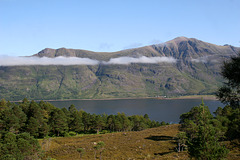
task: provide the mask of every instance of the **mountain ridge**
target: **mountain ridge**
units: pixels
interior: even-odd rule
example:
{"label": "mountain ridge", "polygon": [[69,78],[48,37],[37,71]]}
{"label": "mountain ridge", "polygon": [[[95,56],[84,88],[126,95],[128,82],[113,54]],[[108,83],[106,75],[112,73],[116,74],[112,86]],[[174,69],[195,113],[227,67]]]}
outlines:
{"label": "mountain ridge", "polygon": [[119,98],[156,97],[161,96],[165,96],[169,97],[174,96],[202,94],[214,94],[218,87],[222,84],[223,80],[220,74],[220,68],[223,61],[230,59],[230,57],[235,56],[240,52],[240,48],[228,45],[220,46],[198,40],[194,38],[179,37],[170,41],[160,44],[130,49],[114,52],[96,52],[78,49],[78,50],[65,48],[55,49],[47,48],[32,56],[42,57],[46,56],[52,58],[60,56],[88,58],[103,61],[109,61],[110,59],[122,57],[139,57],[143,56],[150,57],[172,57],[176,59],[176,63],[157,63],[153,64],[145,63],[131,63],[127,65],[122,65],[116,64],[106,65],[101,63],[97,65],[84,65],[62,66],[53,65],[49,66],[0,66],[0,99],[3,98],[10,100],[20,100],[24,98],[33,99],[96,99]]}
{"label": "mountain ridge", "polygon": [[[119,55],[123,56],[124,54],[121,53],[136,52],[140,50],[146,50],[150,51],[151,50],[156,53],[161,53],[159,49],[155,49],[161,47],[166,47],[170,48],[183,50],[184,49],[184,45],[192,45],[191,47],[195,48],[194,44],[200,44],[204,47],[215,46],[212,48],[221,48],[229,51],[230,50],[236,53],[239,52],[240,48],[229,45],[223,45],[223,46],[210,43],[199,40],[195,38],[189,38],[185,37],[181,36],[183,37],[177,37],[172,40],[163,43],[145,46],[137,48],[134,48],[128,49],[112,52],[96,52],[87,50],[79,49],[64,48],[64,47],[56,49],[48,48],[46,48],[35,54],[33,56],[43,57],[43,56],[47,57],[51,57],[51,58],[59,56],[73,57],[77,57],[86,56],[85,54],[95,54],[98,59],[98,54],[104,54],[102,55],[108,54],[108,56],[119,56]],[[178,47],[183,47],[183,49]],[[189,47],[190,46],[185,46],[185,47]],[[164,50],[161,51],[164,52]],[[79,55],[82,54],[84,55]]]}

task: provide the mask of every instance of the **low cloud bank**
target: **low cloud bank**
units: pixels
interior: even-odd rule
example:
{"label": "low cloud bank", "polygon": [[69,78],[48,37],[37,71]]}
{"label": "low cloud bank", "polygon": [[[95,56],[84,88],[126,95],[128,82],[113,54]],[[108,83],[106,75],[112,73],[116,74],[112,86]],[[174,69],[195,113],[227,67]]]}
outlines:
{"label": "low cloud bank", "polygon": [[150,64],[156,63],[160,63],[164,62],[169,63],[175,63],[176,61],[177,60],[172,57],[151,57],[141,56],[143,57],[136,58],[130,57],[126,57],[112,58],[107,62],[104,63],[107,64],[114,64],[127,65],[133,63],[152,63]]}
{"label": "low cloud bank", "polygon": [[42,57],[43,58],[35,57],[18,57],[0,56],[0,66],[19,66],[38,65],[66,65],[64,66],[73,65],[97,65],[101,63],[101,64],[112,65],[110,64],[127,65],[133,63],[152,63],[150,64],[157,63],[163,63],[161,62],[170,63],[175,63],[176,61],[177,60],[172,57],[149,57],[143,56],[138,58],[128,57],[124,57],[112,58],[108,61],[100,61],[92,59],[87,58],[71,57],[58,57],[54,58]]}
{"label": "low cloud bank", "polygon": [[42,57],[43,58],[35,57],[16,57],[2,56],[4,57],[0,57],[0,66],[14,66],[33,65],[71,65],[95,65],[99,64],[99,61],[90,59],[88,58],[69,57],[58,57],[54,58]]}

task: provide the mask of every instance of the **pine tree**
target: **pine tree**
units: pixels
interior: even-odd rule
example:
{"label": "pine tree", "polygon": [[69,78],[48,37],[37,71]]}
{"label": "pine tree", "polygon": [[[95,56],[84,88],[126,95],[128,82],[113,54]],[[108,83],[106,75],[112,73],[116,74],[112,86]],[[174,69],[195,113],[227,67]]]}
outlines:
{"label": "pine tree", "polygon": [[68,131],[67,117],[66,116],[61,109],[56,108],[52,113],[51,117],[49,121],[50,124],[52,129],[53,134],[58,135],[56,136],[64,135],[64,132]]}
{"label": "pine tree", "polygon": [[[199,117],[195,117],[194,121],[190,120],[195,124],[194,129],[197,132],[188,132],[188,150],[189,154],[191,157],[195,157],[196,159],[207,160],[211,159],[212,160],[216,159],[217,160],[222,159],[226,157],[228,153],[228,149],[221,145],[219,141],[220,136],[217,134],[217,130],[212,124],[212,117],[210,112],[207,106],[205,106],[203,102],[198,108],[197,110],[199,113],[198,112]],[[189,124],[187,127],[191,127]]]}
{"label": "pine tree", "polygon": [[227,82],[225,82],[223,86],[218,90],[216,96],[217,94],[218,99],[223,103],[228,104],[233,108],[240,108],[240,54],[236,57],[232,57],[230,61],[224,62],[224,66],[223,64],[221,73],[223,77]]}

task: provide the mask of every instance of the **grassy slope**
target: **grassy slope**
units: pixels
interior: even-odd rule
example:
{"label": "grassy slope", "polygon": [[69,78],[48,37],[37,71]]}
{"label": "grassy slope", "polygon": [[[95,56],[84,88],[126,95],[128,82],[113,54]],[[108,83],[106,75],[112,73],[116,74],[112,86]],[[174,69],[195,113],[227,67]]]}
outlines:
{"label": "grassy slope", "polygon": [[[75,137],[57,138],[51,138],[47,140],[40,140],[41,146],[47,152],[45,157],[50,157],[54,158],[58,160],[72,160],[79,159],[79,154],[76,149],[81,147],[86,149],[86,154],[81,158],[86,159],[94,159],[94,155],[93,144],[95,142],[103,141],[106,145],[105,150],[102,155],[102,159],[114,160],[123,159],[155,159],[162,160],[160,159],[169,160],[175,159],[182,160],[189,159],[186,151],[179,153],[175,152],[176,142],[174,139],[177,133],[179,132],[177,123],[172,125],[159,127],[136,132],[130,132],[112,133],[100,135],[88,135]],[[228,159],[240,159],[240,149],[234,148],[230,153]],[[97,156],[99,159],[99,152]]]}
{"label": "grassy slope", "polygon": [[28,67],[24,66],[18,67],[4,67],[0,68],[0,87],[1,91],[0,95],[0,99],[3,98],[11,100],[21,100],[26,97],[30,99],[89,99],[93,98],[98,99],[110,98],[147,97],[154,97],[158,95],[165,95],[170,96],[190,94],[206,94],[211,93],[216,90],[219,81],[213,77],[207,81],[196,79],[188,73],[179,71],[175,66],[175,64],[133,64],[131,65],[91,66],[32,66]]}
{"label": "grassy slope", "polygon": [[[174,145],[175,140],[173,139],[178,131],[178,125],[172,125],[140,131],[137,132],[113,133],[101,135],[91,135],[80,137],[58,138],[54,138],[50,141],[49,148],[47,145],[46,140],[42,146],[43,149],[47,149],[46,156],[47,158],[48,156],[59,160],[71,160],[78,159],[79,155],[76,149],[81,147],[86,149],[86,153],[83,157],[83,159],[94,159],[93,143],[96,142],[102,141],[106,144],[105,151],[102,156],[103,159],[110,159],[114,160],[119,159],[162,159],[172,159],[178,157],[178,153],[174,151],[175,143]],[[179,154],[179,159],[185,159],[188,157],[183,154]]]}

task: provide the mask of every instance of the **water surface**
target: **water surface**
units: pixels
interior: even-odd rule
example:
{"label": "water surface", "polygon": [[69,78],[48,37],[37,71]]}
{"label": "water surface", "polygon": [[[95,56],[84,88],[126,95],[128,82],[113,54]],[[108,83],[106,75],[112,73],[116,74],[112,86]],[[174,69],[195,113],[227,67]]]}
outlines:
{"label": "water surface", "polygon": [[[81,100],[59,101],[55,101],[49,102],[59,108],[64,108],[62,107],[68,108],[73,103],[78,110],[82,109],[87,112],[93,114],[93,113],[97,114],[101,114],[105,113],[109,115],[110,114],[116,114],[119,112],[123,112],[127,115],[141,115],[148,114],[151,120],[159,121],[159,122],[163,121],[171,123],[179,123],[179,118],[181,114],[189,111],[192,107],[197,106],[202,103],[201,99],[180,99],[168,100],[148,99],[121,99],[117,100]],[[219,107],[225,106],[220,102],[215,100],[204,100],[205,105],[207,105],[212,113]]]}

